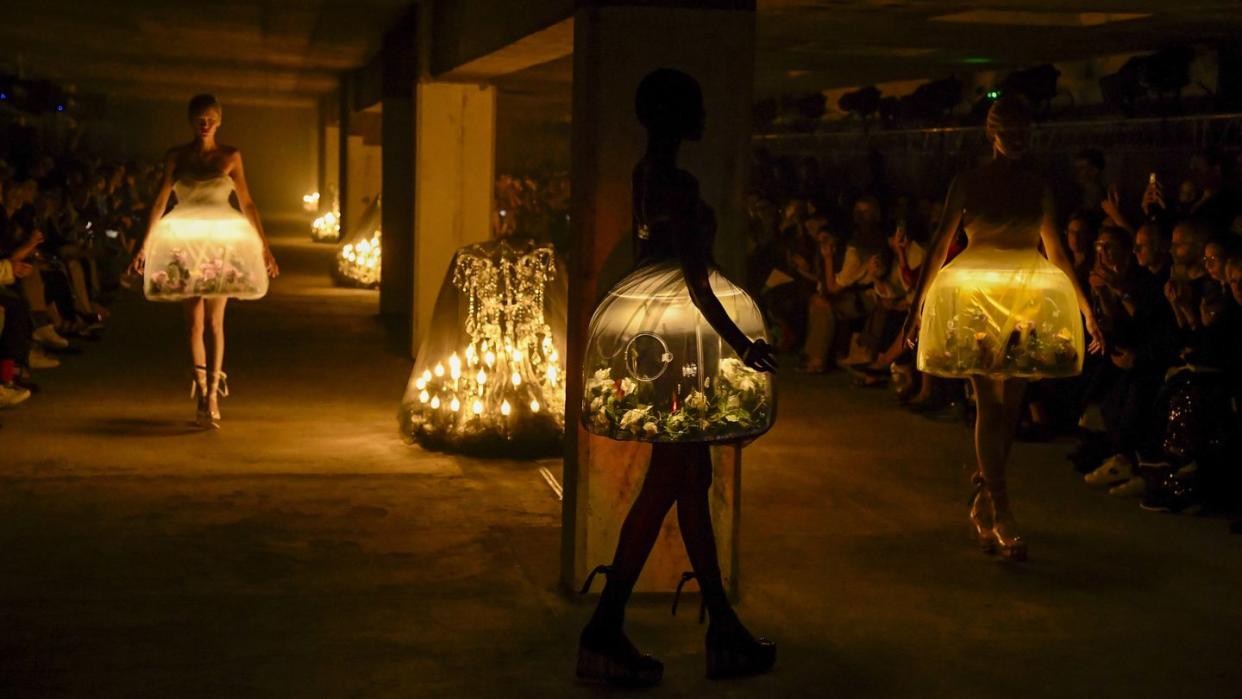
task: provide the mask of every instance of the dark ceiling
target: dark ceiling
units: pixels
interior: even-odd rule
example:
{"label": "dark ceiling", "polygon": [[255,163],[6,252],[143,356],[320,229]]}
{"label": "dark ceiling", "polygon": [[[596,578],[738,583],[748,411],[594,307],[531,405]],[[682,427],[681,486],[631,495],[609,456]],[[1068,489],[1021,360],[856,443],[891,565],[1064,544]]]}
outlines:
{"label": "dark ceiling", "polygon": [[[78,83],[83,90],[158,96],[210,89],[234,101],[305,104],[335,88],[339,72],[364,64],[378,48],[383,33],[410,4],[396,0],[361,0],[347,4],[322,0],[229,0],[203,3],[132,0],[77,2],[69,0],[8,0],[0,34],[0,61],[31,75]],[[1078,0],[992,0],[985,7],[943,0],[759,0],[756,93],[763,96],[903,79],[938,77],[960,70],[1002,69],[1042,62],[1154,49],[1175,43],[1213,41],[1242,35],[1242,3],[1238,0]],[[509,90],[533,93],[567,89],[572,62],[563,59],[502,81]]]}

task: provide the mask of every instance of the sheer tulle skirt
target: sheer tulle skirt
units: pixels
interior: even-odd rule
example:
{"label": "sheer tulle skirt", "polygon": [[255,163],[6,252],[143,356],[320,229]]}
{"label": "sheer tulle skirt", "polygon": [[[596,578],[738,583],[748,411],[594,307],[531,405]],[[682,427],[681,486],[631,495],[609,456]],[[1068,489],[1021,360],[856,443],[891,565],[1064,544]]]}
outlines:
{"label": "sheer tulle skirt", "polygon": [[268,284],[262,241],[257,231],[242,214],[227,206],[177,206],[157,223],[148,242],[144,276],[144,295],[151,301],[176,301],[196,297],[221,297],[257,300],[267,294]]}
{"label": "sheer tulle skirt", "polygon": [[918,349],[918,369],[941,377],[960,378],[976,375],[1037,379],[1073,376],[1081,373],[1084,351],[1084,330],[1072,280],[1036,250],[1009,250],[990,248],[968,248],[938,273],[928,292],[923,310]]}
{"label": "sheer tulle skirt", "polygon": [[[672,260],[640,267],[614,286],[596,309],[589,327],[583,371],[582,421],[590,432],[615,439],[654,442],[728,442],[755,437],[769,430],[775,417],[774,383],[769,375],[747,368],[731,347],[723,341],[693,304],[680,265]],[[761,313],[748,294],[713,268],[709,276],[711,287],[728,314],[749,338],[767,337]]]}

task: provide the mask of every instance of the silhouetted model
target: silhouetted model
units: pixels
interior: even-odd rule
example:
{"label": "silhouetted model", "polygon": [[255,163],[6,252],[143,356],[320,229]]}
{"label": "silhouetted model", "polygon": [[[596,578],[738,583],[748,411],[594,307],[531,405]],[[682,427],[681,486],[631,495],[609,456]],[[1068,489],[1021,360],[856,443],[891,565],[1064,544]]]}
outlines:
{"label": "silhouetted model", "polygon": [[[147,235],[130,268],[144,276],[144,294],[151,301],[183,301],[186,314],[193,370],[192,397],[197,401],[197,423],[204,427],[218,427],[221,418],[217,399],[228,394],[226,375],[222,370],[225,344],[224,315],[228,298],[257,299],[267,294],[269,276],[276,277],[279,271],[263,232],[259,213],[246,184],[240,150],[216,142],[216,132],[221,124],[222,108],[212,95],[198,95],[189,101],[188,116],[195,133],[194,142],[170,149],[166,155],[163,181],[152,206]],[[174,209],[166,212],[171,194],[176,196]],[[229,201],[235,194],[240,212]]]}
{"label": "silhouetted model", "polygon": [[[1018,531],[1009,503],[1004,472],[1028,379],[1072,376],[1081,372],[1084,341],[1080,311],[1092,338],[1091,352],[1103,352],[1103,342],[1088,300],[1076,279],[1058,233],[1052,194],[1045,181],[1023,162],[1031,121],[1027,106],[1017,98],[1003,97],[992,106],[987,117],[987,134],[995,152],[991,163],[959,175],[950,186],[944,211],[907,320],[905,335],[911,346],[917,340],[919,369],[939,376],[971,379],[978,405],[975,435],[978,469],[973,478],[976,489],[969,516],[983,551],[1025,561],[1028,549]],[[960,223],[965,228],[969,246],[946,267],[945,260]]]}
{"label": "silhouetted model", "polygon": [[727,677],[762,673],[773,667],[775,644],[752,636],[737,618],[727,599],[719,565],[708,500],[713,471],[708,443],[750,438],[767,430],[773,418],[770,381],[763,373],[776,369],[771,349],[762,336],[752,341],[734,320],[757,323],[756,334],[764,332],[753,301],[710,266],[715,217],[700,197],[697,181],[675,163],[681,141],[701,139],[705,115],[699,84],[683,72],[661,69],[646,76],[637,90],[636,113],[649,134],[646,155],[633,172],[633,214],[637,269],[614,287],[592,318],[584,367],[583,421],[590,431],[614,438],[654,442],[650,463],[641,489],[623,525],[612,564],[595,569],[608,575],[596,612],[581,634],[577,669],[578,677],[631,686],[653,685],[662,679],[663,664],[635,648],[622,630],[626,603],[671,507],[676,504],[681,533],[710,617],[706,643],[708,677]]}

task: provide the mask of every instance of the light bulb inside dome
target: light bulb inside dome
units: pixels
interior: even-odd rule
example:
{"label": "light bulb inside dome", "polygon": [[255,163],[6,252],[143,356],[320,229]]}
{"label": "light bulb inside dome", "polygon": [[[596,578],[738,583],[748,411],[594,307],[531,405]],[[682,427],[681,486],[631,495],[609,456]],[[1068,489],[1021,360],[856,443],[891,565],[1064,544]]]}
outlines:
{"label": "light bulb inside dome", "polygon": [[452,412],[456,412],[460,410],[461,405],[459,400],[455,396],[450,403],[450,409]]}
{"label": "light bulb inside dome", "polygon": [[443,377],[445,373],[445,370],[442,364],[438,363],[434,368],[434,373],[436,377]]}
{"label": "light bulb inside dome", "polygon": [[478,384],[482,385],[486,383],[486,374],[484,370],[480,369],[476,376],[476,380]]}
{"label": "light bulb inside dome", "polygon": [[440,409],[441,402],[438,395],[433,397],[431,401],[430,406],[434,409]]}
{"label": "light bulb inside dome", "polygon": [[546,373],[549,383],[555,385],[557,380],[557,368],[554,366],[549,366]]}
{"label": "light bulb inside dome", "polygon": [[510,415],[511,407],[507,400],[503,400],[500,409],[501,413],[504,417]]}
{"label": "light bulb inside dome", "polygon": [[538,400],[532,399],[530,403],[530,408],[532,412],[539,412],[540,408],[540,404],[539,404]]}
{"label": "light bulb inside dome", "polygon": [[421,403],[427,403],[429,399],[429,394],[427,390],[422,390],[419,395],[419,399]]}
{"label": "light bulb inside dome", "polygon": [[495,353],[489,350],[485,353],[484,357],[484,361],[487,367],[491,368],[496,361],[496,357]]}
{"label": "light bulb inside dome", "polygon": [[472,410],[475,415],[480,415],[483,411],[483,404],[480,400],[476,399],[472,405]]}
{"label": "light bulb inside dome", "polygon": [[421,390],[425,389],[427,384],[426,380],[420,378],[416,380],[415,385],[417,389]]}
{"label": "light bulb inside dome", "polygon": [[519,373],[514,371],[511,376],[511,382],[515,387],[520,386],[521,382],[521,377]]}
{"label": "light bulb inside dome", "polygon": [[432,375],[429,370],[425,370],[421,378],[425,382],[431,381]]}

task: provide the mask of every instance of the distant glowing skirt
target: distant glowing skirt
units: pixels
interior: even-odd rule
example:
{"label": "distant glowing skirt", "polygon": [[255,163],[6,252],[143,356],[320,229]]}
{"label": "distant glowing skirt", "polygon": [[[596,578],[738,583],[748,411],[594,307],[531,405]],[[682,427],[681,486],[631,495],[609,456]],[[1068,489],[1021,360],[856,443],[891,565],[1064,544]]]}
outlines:
{"label": "distant glowing skirt", "polygon": [[[738,441],[759,436],[771,427],[775,414],[774,384],[770,375],[747,368],[731,347],[723,341],[692,302],[681,267],[673,260],[638,268],[613,287],[598,306],[590,323],[585,352],[581,417],[588,432],[620,440],[681,443]],[[708,280],[728,315],[749,338],[766,337],[762,314],[747,293],[712,268]]]}
{"label": "distant glowing skirt", "polygon": [[245,216],[228,206],[178,206],[157,222],[148,241],[144,275],[144,294],[149,301],[176,301],[196,297],[220,297],[257,300],[267,293],[268,281],[261,237]]}
{"label": "distant glowing skirt", "polygon": [[969,248],[938,273],[926,296],[919,336],[917,363],[920,371],[955,379],[978,375],[1005,378],[1046,378],[1069,377],[1081,373],[1084,351],[1084,331],[1072,280],[1036,250],[1007,250],[991,248]]}

